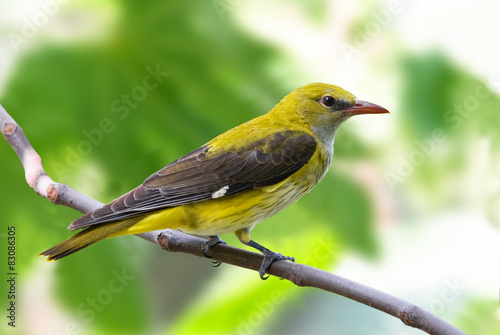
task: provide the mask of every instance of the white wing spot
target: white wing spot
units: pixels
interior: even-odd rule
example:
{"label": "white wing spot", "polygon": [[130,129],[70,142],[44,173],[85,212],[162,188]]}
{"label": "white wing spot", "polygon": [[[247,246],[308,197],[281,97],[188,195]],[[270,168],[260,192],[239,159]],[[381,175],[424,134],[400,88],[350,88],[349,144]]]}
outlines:
{"label": "white wing spot", "polygon": [[212,198],[219,198],[225,195],[225,194],[229,188],[229,186],[225,186],[212,193]]}

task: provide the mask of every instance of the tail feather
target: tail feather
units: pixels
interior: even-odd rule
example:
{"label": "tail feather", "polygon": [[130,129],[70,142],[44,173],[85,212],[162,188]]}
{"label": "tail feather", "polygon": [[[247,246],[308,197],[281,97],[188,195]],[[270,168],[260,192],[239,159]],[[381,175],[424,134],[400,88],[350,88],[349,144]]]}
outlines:
{"label": "tail feather", "polygon": [[128,228],[135,224],[144,218],[140,216],[116,222],[107,223],[89,227],[81,231],[60,243],[40,254],[42,256],[48,256],[46,261],[53,261],[65,257],[91,245],[104,239],[116,236],[127,234]]}

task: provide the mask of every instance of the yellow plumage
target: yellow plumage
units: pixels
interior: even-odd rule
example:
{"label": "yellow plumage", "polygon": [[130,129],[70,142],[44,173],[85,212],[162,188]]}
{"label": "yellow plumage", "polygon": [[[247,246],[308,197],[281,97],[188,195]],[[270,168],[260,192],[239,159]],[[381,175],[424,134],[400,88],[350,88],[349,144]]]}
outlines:
{"label": "yellow plumage", "polygon": [[262,277],[267,266],[275,259],[291,259],[271,252],[251,240],[250,231],[259,223],[290,205],[312,189],[325,175],[332,160],[334,136],[339,125],[352,115],[370,113],[383,113],[388,111],[379,106],[358,100],[349,92],[337,86],[314,82],[290,93],[268,113],[229,130],[149,177],[143,184],[109,204],[73,222],[69,229],[86,228],[65,241],[42,253],[52,260],[63,257],[101,240],[107,238],[169,228],[178,229],[191,234],[212,236],[235,232],[242,242],[261,250],[269,260],[260,271]]}

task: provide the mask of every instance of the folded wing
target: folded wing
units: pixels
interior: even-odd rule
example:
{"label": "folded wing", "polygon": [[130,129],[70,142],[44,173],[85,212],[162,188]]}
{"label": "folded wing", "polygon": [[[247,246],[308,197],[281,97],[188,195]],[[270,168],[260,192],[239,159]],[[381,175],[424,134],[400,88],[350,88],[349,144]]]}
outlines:
{"label": "folded wing", "polygon": [[302,168],[314,154],[316,147],[316,141],[312,136],[304,132],[294,131],[284,131],[275,133],[236,150],[217,149],[211,144],[201,147],[158,171],[145,180],[143,184],[108,204],[74,221],[68,228],[73,230],[103,223],[121,220],[144,214],[144,213],[230,195],[275,184],[284,180]]}

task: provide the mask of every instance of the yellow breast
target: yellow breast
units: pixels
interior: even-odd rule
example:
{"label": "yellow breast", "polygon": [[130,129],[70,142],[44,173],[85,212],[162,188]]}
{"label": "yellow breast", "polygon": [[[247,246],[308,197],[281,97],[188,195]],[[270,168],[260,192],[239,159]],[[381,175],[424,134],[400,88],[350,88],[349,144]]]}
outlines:
{"label": "yellow breast", "polygon": [[318,150],[308,163],[296,173],[285,180],[277,184],[246,192],[183,206],[186,213],[185,218],[178,228],[187,233],[205,235],[216,235],[235,232],[240,229],[253,227],[264,220],[276,214],[299,199],[308,192],[323,178],[327,171],[332,159],[331,151],[318,146]]}
{"label": "yellow breast", "polygon": [[121,234],[135,234],[153,230],[157,230],[171,228],[180,230],[187,233],[207,236],[231,233],[244,228],[252,229],[255,225],[276,214],[298,200],[312,189],[325,175],[331,163],[332,157],[332,150],[319,143],[316,152],[307,164],[294,174],[285,180],[277,184],[228,196],[212,199],[168,209],[162,210],[148,216]]}

